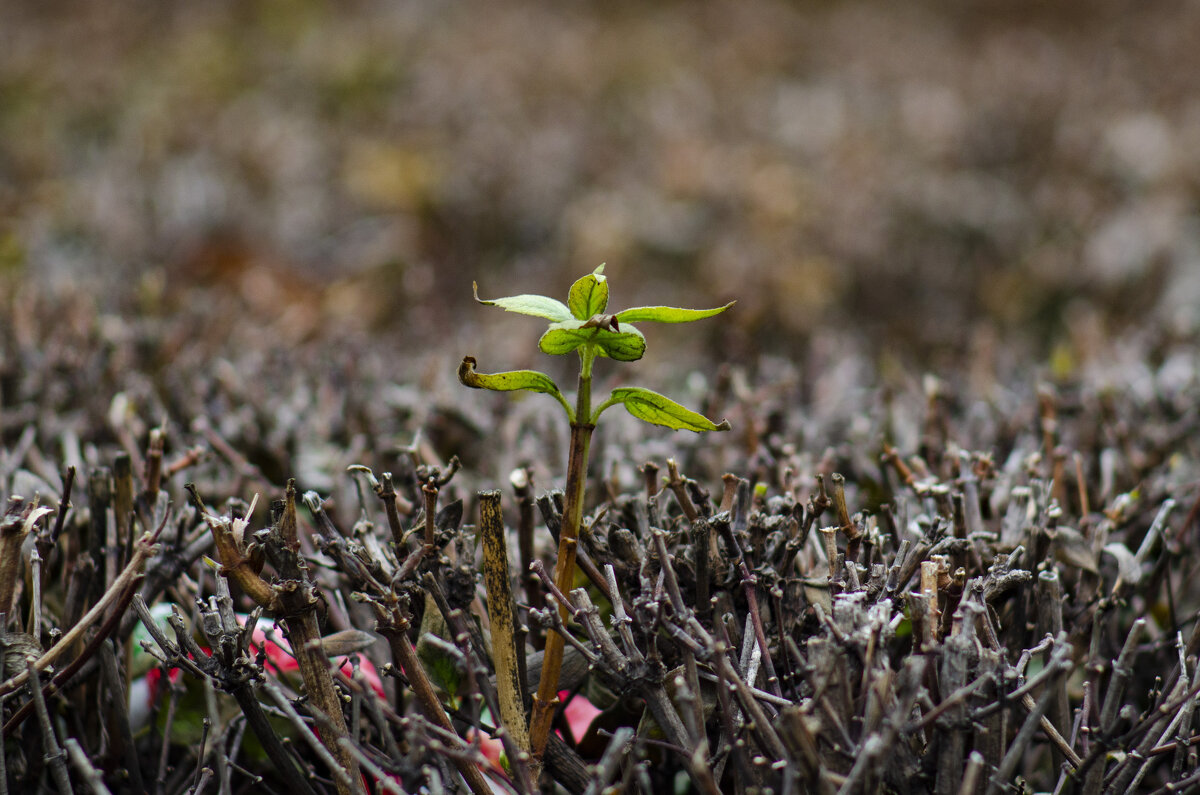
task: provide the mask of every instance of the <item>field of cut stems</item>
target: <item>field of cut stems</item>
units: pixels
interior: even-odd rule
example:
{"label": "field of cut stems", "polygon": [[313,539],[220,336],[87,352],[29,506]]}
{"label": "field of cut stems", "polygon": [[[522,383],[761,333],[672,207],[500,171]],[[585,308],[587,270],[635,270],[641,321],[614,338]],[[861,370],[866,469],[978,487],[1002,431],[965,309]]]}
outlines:
{"label": "field of cut stems", "polygon": [[[871,390],[848,358],[814,381],[780,359],[753,370],[726,365],[682,388],[709,416],[729,418],[731,434],[658,433],[628,417],[608,418],[595,437],[571,588],[553,583],[567,441],[545,396],[480,395],[453,383],[453,358],[416,389],[393,377],[385,351],[331,346],[207,348],[179,321],[127,322],[97,314],[83,296],[50,298],[19,287],[5,322],[0,611],[4,613],[4,776],[10,791],[227,792],[569,791],[844,792],[1184,791],[1198,782],[1194,711],[1200,689],[1197,566],[1197,356],[1189,340],[1158,336],[1074,377],[1035,383],[900,378]],[[566,639],[554,728],[541,758],[521,738],[551,632]],[[158,341],[177,340],[166,365]]]}
{"label": "field of cut stems", "polygon": [[3,4],[0,45],[0,793],[495,793],[1087,795],[1200,792],[1200,114],[1197,3],[781,0],[632,3],[244,0],[108,5],[55,0]]}

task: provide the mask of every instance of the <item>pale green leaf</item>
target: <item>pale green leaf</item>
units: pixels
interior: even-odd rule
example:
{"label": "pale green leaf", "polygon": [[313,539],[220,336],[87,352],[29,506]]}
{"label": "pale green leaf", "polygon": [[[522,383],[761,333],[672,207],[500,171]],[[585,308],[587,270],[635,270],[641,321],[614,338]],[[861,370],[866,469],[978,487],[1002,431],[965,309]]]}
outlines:
{"label": "pale green leaf", "polygon": [[734,301],[721,307],[699,310],[660,306],[635,307],[618,312],[614,315],[619,323],[648,321],[668,323],[679,323],[695,321],[717,315],[732,306]]}
{"label": "pale green leaf", "polygon": [[566,305],[559,301],[545,296],[525,294],[495,299],[482,299],[478,297],[477,284],[473,283],[475,298],[481,304],[501,307],[507,311],[544,318],[554,322],[559,322],[571,320],[573,315]]}
{"label": "pale green leaf", "polygon": [[634,361],[640,359],[644,353],[646,345],[644,336],[633,326],[622,326],[620,331],[614,331],[603,326],[583,321],[570,321],[552,325],[539,341],[539,347],[545,353],[557,355],[566,354],[588,344],[594,345],[597,353],[621,361]]}
{"label": "pale green leaf", "polygon": [[635,361],[641,359],[646,349],[646,342],[643,334],[631,325],[623,325],[620,331],[611,331],[607,329],[601,329],[596,340],[598,353],[618,361]]}
{"label": "pale green leaf", "polygon": [[579,320],[586,320],[595,315],[603,313],[607,305],[609,294],[609,288],[606,277],[602,275],[603,264],[596,271],[583,277],[575,282],[570,289],[567,304],[570,312]]}
{"label": "pale green leaf", "polygon": [[539,348],[545,353],[555,355],[561,355],[569,353],[590,342],[594,335],[596,329],[583,329],[580,321],[569,321],[553,324],[543,335],[539,341]]}
{"label": "pale green leaf", "polygon": [[497,391],[511,391],[522,390],[556,395],[560,394],[559,388],[549,376],[538,371],[522,370],[487,374],[475,372],[474,368],[477,362],[473,357],[465,357],[459,367],[458,374],[460,382],[469,387]]}
{"label": "pale green leaf", "polygon": [[718,424],[662,395],[644,388],[630,387],[614,389],[606,405],[621,403],[632,416],[650,423],[674,429],[683,429],[698,432],[730,430],[730,425],[726,420]]}

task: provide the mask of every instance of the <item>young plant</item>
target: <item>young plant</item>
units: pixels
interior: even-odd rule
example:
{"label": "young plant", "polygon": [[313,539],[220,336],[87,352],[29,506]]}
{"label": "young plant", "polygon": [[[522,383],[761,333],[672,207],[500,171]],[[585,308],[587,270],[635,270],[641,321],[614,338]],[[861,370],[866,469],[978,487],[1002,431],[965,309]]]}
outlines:
{"label": "young plant", "polygon": [[[597,356],[625,362],[640,360],[645,352],[645,337],[631,324],[646,321],[673,323],[689,322],[717,315],[733,304],[702,310],[657,306],[637,307],[606,315],[609,287],[602,266],[573,283],[566,304],[546,296],[522,295],[490,300],[480,299],[475,285],[475,297],[480,303],[550,320],[550,326],[539,341],[539,348],[547,354],[562,355],[577,351],[580,361],[577,390],[573,407],[550,376],[535,370],[522,370],[487,374],[475,372],[476,359],[465,356],[458,370],[459,380],[468,387],[502,391],[522,390],[549,394],[562,405],[571,428],[564,511],[554,580],[561,593],[570,592],[574,578],[577,540],[583,511],[590,439],[598,418],[608,408],[620,404],[637,419],[671,428],[699,432],[729,430],[729,422],[716,423],[658,393],[639,387],[614,388],[606,399],[592,407],[592,368]],[[547,634],[542,675],[533,702],[529,733],[532,754],[539,762],[545,747],[557,699],[557,685],[562,663],[564,640],[557,632]],[[566,605],[559,605],[560,615],[566,621]]]}

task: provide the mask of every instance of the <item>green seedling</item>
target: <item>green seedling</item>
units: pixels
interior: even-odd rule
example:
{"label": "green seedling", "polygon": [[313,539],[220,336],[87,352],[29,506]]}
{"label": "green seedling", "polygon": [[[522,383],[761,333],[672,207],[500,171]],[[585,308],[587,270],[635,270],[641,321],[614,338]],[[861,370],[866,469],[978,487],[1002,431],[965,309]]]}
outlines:
{"label": "green seedling", "polygon": [[[571,428],[564,511],[554,580],[561,593],[570,593],[574,578],[577,540],[582,516],[590,439],[600,415],[611,406],[622,405],[632,416],[656,425],[699,432],[729,430],[728,421],[716,423],[662,395],[641,387],[614,388],[606,399],[592,407],[593,364],[598,356],[626,362],[641,360],[647,343],[633,322],[683,323],[718,315],[733,304],[702,310],[657,306],[637,307],[606,315],[609,287],[602,266],[572,284],[566,304],[540,295],[521,295],[489,300],[480,299],[475,284],[475,297],[480,303],[549,320],[551,324],[539,341],[539,348],[547,354],[562,355],[577,351],[580,361],[577,390],[573,407],[550,376],[532,369],[487,374],[476,372],[476,359],[465,356],[458,370],[459,380],[468,387],[502,391],[528,391],[549,394],[563,407]],[[559,633],[551,632],[547,637],[542,674],[532,708],[529,739],[534,760],[541,760],[555,709],[564,642]],[[559,605],[560,615],[566,621],[567,606]]]}

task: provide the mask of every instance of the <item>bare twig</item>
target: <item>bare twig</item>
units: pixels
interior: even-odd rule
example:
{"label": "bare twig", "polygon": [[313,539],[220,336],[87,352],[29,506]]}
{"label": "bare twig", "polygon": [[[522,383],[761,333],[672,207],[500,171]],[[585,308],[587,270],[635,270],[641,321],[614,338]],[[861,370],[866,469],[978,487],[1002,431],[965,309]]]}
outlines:
{"label": "bare twig", "polygon": [[[517,663],[518,654],[524,656],[524,649],[518,649],[515,640],[515,601],[512,594],[504,526],[501,510],[501,496],[499,491],[480,492],[480,526],[483,544],[484,574],[488,597],[487,608],[492,634],[492,647],[501,719],[520,749],[526,753],[532,752],[524,712],[524,696]],[[535,764],[534,781],[538,777]]]}
{"label": "bare twig", "polygon": [[74,738],[66,738],[63,743],[70,761],[93,795],[111,795],[110,791],[104,783],[102,775],[89,760],[79,744]]}
{"label": "bare twig", "polygon": [[68,795],[73,792],[66,766],[65,754],[60,747],[42,694],[40,678],[34,661],[27,660],[26,670],[41,732],[44,754],[44,761],[48,764],[57,788],[62,795]]}
{"label": "bare twig", "polygon": [[[120,575],[104,593],[99,601],[66,633],[56,643],[34,662],[34,666],[39,672],[44,670],[68,649],[72,647],[95,622],[99,620],[112,605],[119,600],[140,575],[140,571],[145,560],[153,553],[155,534],[147,533],[135,544],[135,554]],[[0,683],[0,696],[23,686],[28,679],[27,671]]]}

